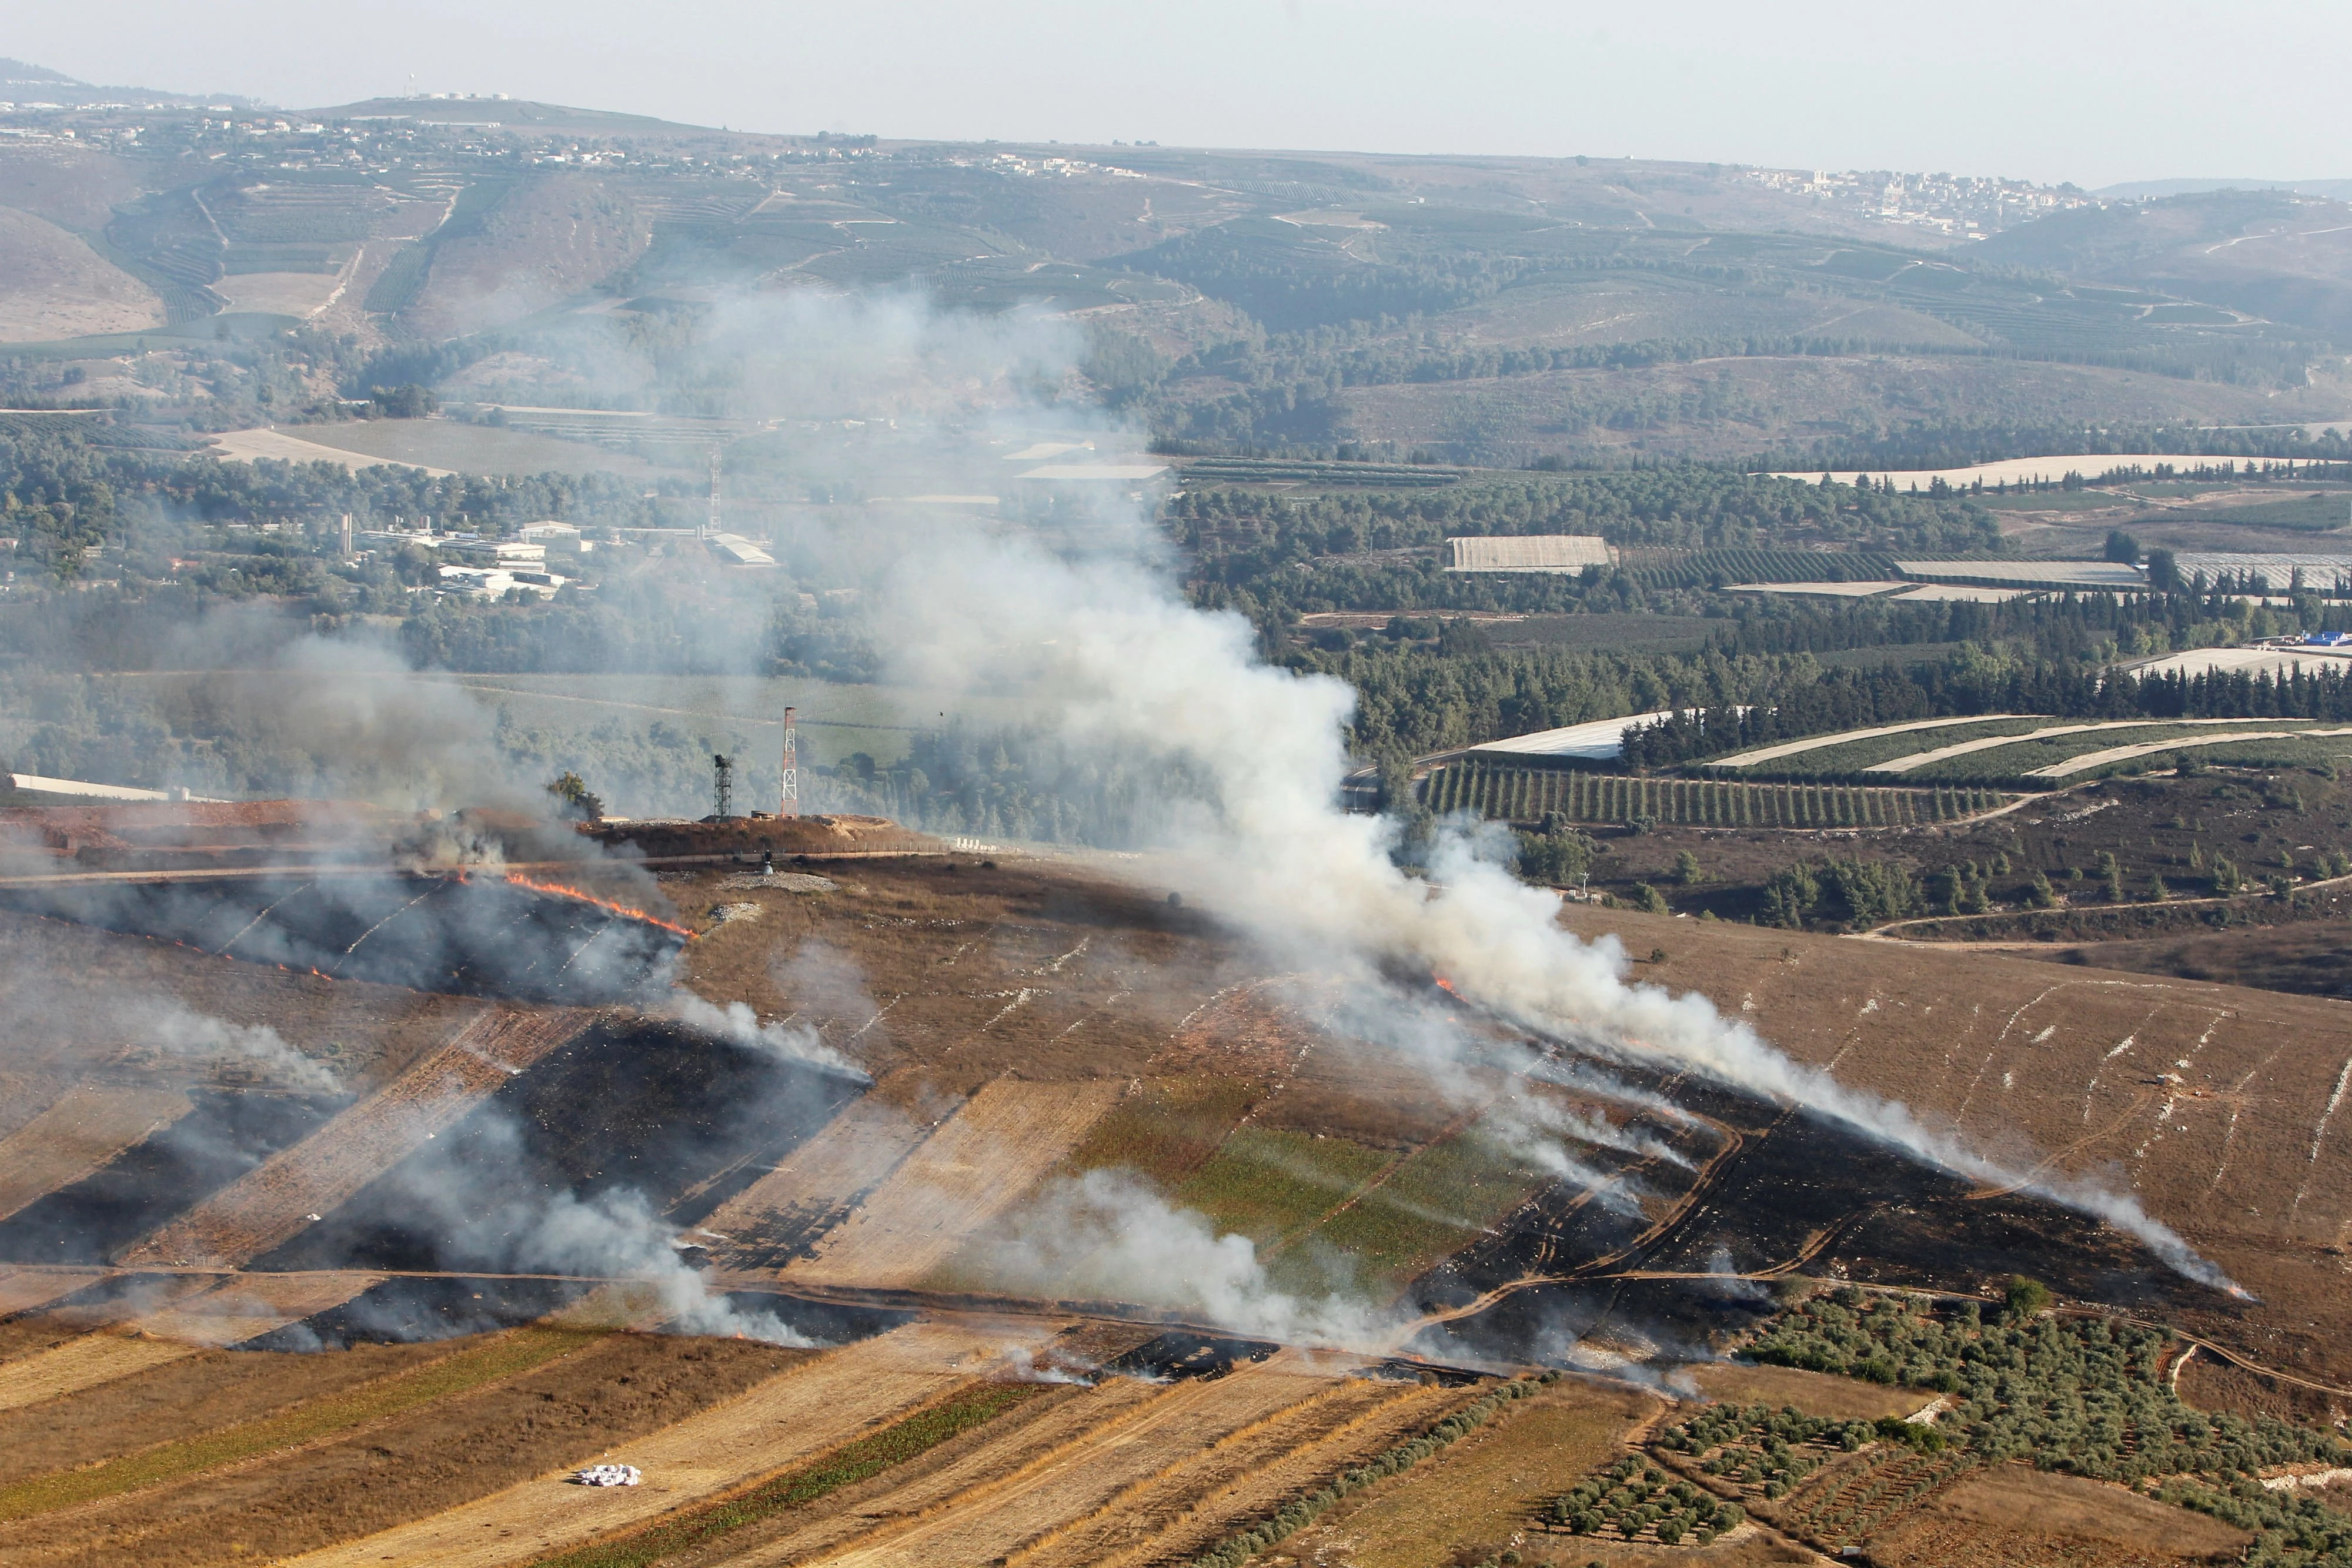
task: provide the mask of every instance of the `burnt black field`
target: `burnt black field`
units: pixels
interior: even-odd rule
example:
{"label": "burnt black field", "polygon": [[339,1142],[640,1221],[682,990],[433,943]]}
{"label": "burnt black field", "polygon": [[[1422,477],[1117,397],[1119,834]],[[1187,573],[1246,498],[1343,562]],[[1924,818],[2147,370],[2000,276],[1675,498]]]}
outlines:
{"label": "burnt black field", "polygon": [[456,1126],[411,1154],[334,1210],[251,1266],[265,1270],[358,1268],[620,1273],[644,1260],[625,1251],[630,1223],[597,1224],[598,1215],[641,1216],[665,1228],[693,1224],[821,1127],[864,1086],[845,1075],[667,1022],[615,1019],[591,1028],[508,1082]]}
{"label": "burnt black field", "polygon": [[348,1096],[194,1088],[189,1112],[131,1145],[81,1180],[48,1193],[0,1222],[0,1260],[49,1264],[94,1264],[109,1261],[116,1251],[185,1212],[206,1195],[236,1180],[272,1154],[302,1139],[349,1103]]}
{"label": "burnt black field", "polygon": [[[2071,1208],[2025,1192],[1992,1193],[1840,1120],[1703,1081],[1668,1078],[1619,1062],[1607,1069],[1627,1082],[1662,1093],[1729,1135],[1703,1173],[1654,1164],[1643,1169],[1645,1218],[1612,1215],[1564,1186],[1538,1195],[1485,1239],[1414,1281],[1409,1302],[1423,1312],[1467,1306],[1489,1291],[1527,1281],[1477,1313],[1425,1331],[1411,1348],[1435,1360],[1560,1363],[1582,1341],[1653,1350],[1660,1363],[1711,1359],[1722,1343],[1777,1311],[1769,1281],[1743,1278],[1803,1259],[1801,1272],[1874,1284],[1974,1293],[2017,1272],[2037,1277],[2060,1294],[2159,1318],[2234,1306],[2223,1292],[2186,1278],[2133,1237]],[[1706,1142],[1686,1132],[1680,1140],[1696,1153]]]}
{"label": "burnt black field", "polygon": [[591,1006],[626,1000],[658,984],[686,939],[680,933],[590,902],[517,885],[496,876],[460,878],[386,873],[279,875],[146,883],[26,884],[0,890],[0,906],[131,935],[177,942],[214,954],[323,975],[452,994],[497,997],[524,1002]]}

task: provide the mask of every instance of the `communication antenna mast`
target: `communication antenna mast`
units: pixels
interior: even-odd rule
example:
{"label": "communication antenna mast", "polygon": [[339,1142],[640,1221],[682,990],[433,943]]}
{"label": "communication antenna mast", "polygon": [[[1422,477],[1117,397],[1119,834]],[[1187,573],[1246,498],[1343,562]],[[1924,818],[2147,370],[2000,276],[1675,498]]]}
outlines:
{"label": "communication antenna mast", "polygon": [[798,817],[800,805],[797,773],[796,708],[789,706],[784,710],[782,751],[782,780],[779,816],[784,818]]}
{"label": "communication antenna mast", "polygon": [[715,443],[709,452],[709,487],[708,518],[702,538],[708,538],[723,532],[720,481],[721,466],[721,448]]}
{"label": "communication antenna mast", "polygon": [[714,773],[713,794],[715,818],[724,820],[731,817],[731,781],[734,764],[726,755],[713,754]]}

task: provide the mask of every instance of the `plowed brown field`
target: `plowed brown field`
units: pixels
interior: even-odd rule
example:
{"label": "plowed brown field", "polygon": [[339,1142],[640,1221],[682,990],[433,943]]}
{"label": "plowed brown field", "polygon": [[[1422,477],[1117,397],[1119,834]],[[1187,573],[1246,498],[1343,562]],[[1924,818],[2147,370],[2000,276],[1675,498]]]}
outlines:
{"label": "plowed brown field", "polygon": [[1129,1488],[1153,1481],[1209,1448],[1329,1389],[1329,1378],[1303,1372],[1285,1355],[1266,1364],[1241,1367],[1223,1377],[1178,1383],[1156,1398],[1130,1407],[1121,1419],[1098,1422],[1070,1444],[1009,1478],[966,1494],[933,1517],[879,1524],[871,1536],[820,1561],[835,1568],[931,1568],[1007,1561],[1074,1521],[1093,1514]]}
{"label": "plowed brown field", "polygon": [[991,1486],[1051,1458],[1106,1423],[1113,1423],[1164,1395],[1164,1387],[1130,1379],[1110,1378],[1092,1388],[1073,1388],[1029,1417],[982,1429],[954,1452],[887,1472],[862,1490],[726,1542],[719,1550],[688,1558],[695,1568],[723,1563],[729,1568],[792,1568],[841,1550],[884,1521],[910,1520],[944,1509],[961,1499],[984,1496]]}
{"label": "plowed brown field", "polygon": [[[142,1568],[184,1568],[241,1558],[283,1559],[386,1531],[469,1505],[540,1474],[594,1458],[603,1449],[672,1427],[775,1378],[780,1370],[812,1359],[807,1355],[751,1342],[618,1334],[574,1337],[567,1351],[513,1375],[292,1447],[175,1477],[151,1486],[12,1521],[0,1536],[0,1563],[102,1568],[136,1562]],[[582,1488],[547,1487],[565,1501],[584,1495]],[[434,1377],[434,1364],[388,1381]],[[433,1552],[409,1561],[462,1561]],[[496,1541],[496,1529],[474,1533]]]}
{"label": "plowed brown field", "polygon": [[1004,1077],[987,1085],[932,1134],[839,1228],[818,1244],[814,1256],[794,1261],[784,1270],[784,1279],[873,1287],[914,1285],[937,1269],[972,1234],[1004,1213],[1072,1150],[1092,1124],[1115,1103],[1125,1087],[1119,1080],[1034,1083]]}
{"label": "plowed brown field", "polygon": [[196,1354],[201,1346],[165,1340],[132,1337],[110,1331],[84,1334],[52,1348],[0,1364],[0,1411],[11,1410],[76,1393]]}
{"label": "plowed brown field", "polygon": [[[1626,1436],[1662,1407],[1656,1400],[1631,1389],[1564,1381],[1501,1407],[1487,1425],[1414,1467],[1354,1495],[1280,1548],[1297,1561],[1344,1568],[1421,1568],[1429,1563],[1481,1562],[1533,1535],[1536,1510],[1595,1468],[1620,1455]],[[1576,1563],[1591,1555],[1580,1542],[1551,1560]],[[1531,1549],[1531,1560],[1548,1560]]]}
{"label": "plowed brown field", "polygon": [[2248,1534],[2215,1519],[2136,1495],[2119,1486],[2006,1467],[1973,1477],[1906,1517],[1895,1529],[1867,1543],[1871,1561],[1897,1568],[1941,1568],[1959,1561],[1985,1568],[2039,1568],[2056,1562],[2076,1568],[2161,1568],[2168,1563],[2234,1562],[2249,1542]]}
{"label": "plowed brown field", "polygon": [[2344,1290],[2341,1255],[2352,1239],[2352,1009],[2336,1001],[2179,979],[2063,968],[2021,957],[1570,907],[1563,919],[1580,933],[1618,930],[1630,951],[1666,950],[1665,963],[1641,966],[1641,979],[1701,992],[1798,1061],[1833,1067],[1839,1082],[1902,1102],[1932,1124],[1942,1122],[2021,1173],[2071,1175],[2128,1191],[2262,1299],[2237,1316],[2191,1314],[2189,1325],[2305,1375],[2352,1383],[2352,1292]]}
{"label": "plowed brown field", "polygon": [[1328,1392],[1206,1448],[1192,1458],[1114,1497],[1095,1512],[1063,1528],[1022,1555],[1024,1568],[1129,1568],[1183,1563],[1257,1517],[1271,1513],[1293,1497],[1311,1492],[1339,1471],[1423,1429],[1469,1396],[1461,1391],[1366,1379],[1349,1379],[1335,1385]]}
{"label": "plowed brown field", "polygon": [[27,1312],[68,1295],[105,1277],[106,1270],[26,1269],[0,1271],[0,1317]]}
{"label": "plowed brown field", "polygon": [[442,1358],[475,1342],[468,1340],[393,1346],[363,1345],[334,1354],[207,1352],[152,1369],[99,1395],[0,1413],[0,1487],[36,1474],[86,1466],[153,1445],[247,1421]]}
{"label": "plowed brown field", "polygon": [[587,1027],[597,1015],[585,1010],[495,1009],[472,1017],[444,1046],[294,1145],[277,1154],[128,1250],[121,1260],[127,1267],[237,1267],[290,1238],[309,1223],[309,1215],[328,1213],[431,1136],[453,1125],[507,1081]]}
{"label": "plowed brown field", "polygon": [[572,1546],[805,1459],[987,1370],[1008,1343],[1050,1333],[1050,1326],[1022,1325],[1004,1333],[961,1325],[922,1323],[818,1355],[723,1405],[635,1440],[583,1451],[578,1458],[635,1464],[646,1473],[645,1485],[601,1491],[570,1485],[565,1472],[551,1472],[446,1512],[296,1559],[302,1568],[379,1568],[382,1563],[431,1565],[435,1568],[495,1568]]}
{"label": "plowed brown field", "polygon": [[95,1083],[77,1086],[0,1141],[0,1219],[9,1217],[46,1194],[83,1178],[150,1134],[188,1113],[192,1103],[179,1089],[150,1085]]}

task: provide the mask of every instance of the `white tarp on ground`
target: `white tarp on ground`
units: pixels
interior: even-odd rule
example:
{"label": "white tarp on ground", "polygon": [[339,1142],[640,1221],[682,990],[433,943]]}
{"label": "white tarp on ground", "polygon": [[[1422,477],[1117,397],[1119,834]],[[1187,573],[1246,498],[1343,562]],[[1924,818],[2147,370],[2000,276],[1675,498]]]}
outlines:
{"label": "white tarp on ground", "polygon": [[1450,571],[1578,572],[1591,566],[1609,566],[1613,559],[1605,540],[1601,536],[1533,535],[1450,538],[1447,542],[1451,551]]}
{"label": "white tarp on ground", "polygon": [[1516,737],[1471,748],[1478,752],[1600,758],[1614,758],[1622,754],[1622,733],[1628,727],[1654,723],[1674,714],[1676,710],[1663,711],[1617,717]]}
{"label": "white tarp on ground", "polygon": [[2210,580],[2224,572],[2234,574],[2251,571],[2262,574],[2273,589],[2284,591],[2289,587],[2294,570],[2302,568],[2307,583],[2315,588],[2333,588],[2339,578],[2352,579],[2352,555],[2342,553],[2279,552],[2275,553],[2188,551],[2176,553],[2178,575],[2185,581],[2200,571]]}
{"label": "white tarp on ground", "polygon": [[1896,560],[1895,566],[1907,576],[1927,580],[2029,583],[2063,583],[2091,588],[2143,589],[2146,578],[2139,568],[2117,562],[2074,560]]}

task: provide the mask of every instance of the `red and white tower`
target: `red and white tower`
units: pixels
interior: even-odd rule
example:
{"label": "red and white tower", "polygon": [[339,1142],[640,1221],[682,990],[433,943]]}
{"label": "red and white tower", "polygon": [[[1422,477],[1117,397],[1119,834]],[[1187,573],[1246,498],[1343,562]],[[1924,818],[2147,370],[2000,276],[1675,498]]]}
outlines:
{"label": "red and white tower", "polygon": [[793,818],[799,815],[800,800],[797,765],[796,709],[789,706],[784,710],[782,751],[782,779],[779,815],[784,818]]}

